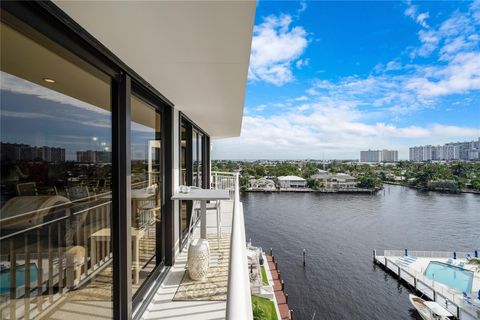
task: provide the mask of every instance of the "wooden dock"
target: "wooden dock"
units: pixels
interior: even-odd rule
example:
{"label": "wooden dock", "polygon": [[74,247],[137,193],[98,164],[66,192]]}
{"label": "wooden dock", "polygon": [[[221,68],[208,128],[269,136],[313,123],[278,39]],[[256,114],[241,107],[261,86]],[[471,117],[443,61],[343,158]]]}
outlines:
{"label": "wooden dock", "polygon": [[269,269],[273,279],[273,284],[274,292],[277,303],[278,309],[280,313],[280,318],[283,320],[293,320],[293,310],[290,309],[288,305],[288,295],[284,291],[284,283],[281,278],[281,274],[278,269],[278,265],[273,255],[266,255]]}

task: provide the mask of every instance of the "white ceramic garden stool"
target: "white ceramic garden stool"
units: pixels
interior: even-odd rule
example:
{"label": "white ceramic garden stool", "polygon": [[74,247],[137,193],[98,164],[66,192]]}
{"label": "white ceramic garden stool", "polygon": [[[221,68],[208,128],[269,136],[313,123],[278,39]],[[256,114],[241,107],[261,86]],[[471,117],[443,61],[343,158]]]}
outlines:
{"label": "white ceramic garden stool", "polygon": [[210,251],[208,241],[205,239],[196,239],[191,242],[189,247],[188,254],[188,261],[187,261],[189,277],[193,280],[203,280],[207,276],[209,265]]}

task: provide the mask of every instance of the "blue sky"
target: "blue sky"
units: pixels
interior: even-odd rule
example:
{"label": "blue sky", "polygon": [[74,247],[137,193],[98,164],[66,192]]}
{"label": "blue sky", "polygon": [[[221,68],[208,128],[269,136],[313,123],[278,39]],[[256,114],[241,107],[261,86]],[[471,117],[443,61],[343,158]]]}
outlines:
{"label": "blue sky", "polygon": [[357,159],[361,149],[397,148],[401,158],[407,159],[409,146],[424,144],[441,144],[453,141],[477,139],[480,135],[480,2],[462,1],[419,2],[403,1],[366,2],[312,1],[294,2],[260,1],[257,6],[241,138],[214,141],[213,157],[219,159],[294,159],[298,158]]}

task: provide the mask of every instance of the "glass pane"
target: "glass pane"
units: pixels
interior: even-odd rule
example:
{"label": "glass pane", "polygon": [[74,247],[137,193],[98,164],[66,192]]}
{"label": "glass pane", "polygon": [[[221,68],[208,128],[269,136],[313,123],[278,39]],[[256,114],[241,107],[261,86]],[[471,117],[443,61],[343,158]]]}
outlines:
{"label": "glass pane", "polygon": [[198,135],[198,184],[196,184],[200,187],[202,187],[203,177],[202,170],[203,172],[203,166],[202,168],[203,160],[203,153],[202,155],[203,148],[202,150],[203,144],[203,136],[200,132]]}
{"label": "glass pane", "polygon": [[198,181],[198,137],[198,133],[195,129],[192,132],[192,176],[193,174],[192,181],[192,185],[195,186],[199,186]]}
{"label": "glass pane", "polygon": [[[32,31],[27,36],[2,23],[1,32],[1,174],[0,244],[1,248],[0,319],[27,318],[64,318],[68,316],[83,317],[85,312],[103,318],[111,318],[112,280],[110,231],[111,197],[110,187],[111,175],[111,87],[109,78],[71,55],[60,50],[50,51],[57,46],[45,39],[36,42],[37,35]],[[77,313],[78,304],[82,304],[82,311]]]}
{"label": "glass pane", "polygon": [[182,123],[181,130],[181,139],[180,158],[180,185],[187,185],[187,128]]}
{"label": "glass pane", "polygon": [[[187,174],[187,130],[186,125],[182,122],[181,128],[181,132],[180,163],[180,185],[188,185]],[[187,211],[187,202],[183,201],[180,201],[180,232],[181,234],[185,233],[188,227],[189,221]]]}
{"label": "glass pane", "polygon": [[161,147],[160,114],[151,106],[133,95],[131,102],[132,107],[131,138],[131,157],[132,189],[131,193],[132,213],[132,289],[134,294],[156,266],[158,257],[156,255],[157,247],[161,249],[161,196],[162,192]]}

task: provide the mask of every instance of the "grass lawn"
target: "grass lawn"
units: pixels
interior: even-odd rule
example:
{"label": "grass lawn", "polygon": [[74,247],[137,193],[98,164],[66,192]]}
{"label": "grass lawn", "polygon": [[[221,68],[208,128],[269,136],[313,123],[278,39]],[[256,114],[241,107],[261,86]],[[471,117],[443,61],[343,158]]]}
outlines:
{"label": "grass lawn", "polygon": [[274,302],[266,298],[255,296],[253,295],[251,296],[252,300],[252,304],[254,316],[254,320],[276,320],[278,319],[277,314],[275,308]]}
{"label": "grass lawn", "polygon": [[264,266],[261,266],[261,269],[262,281],[264,285],[269,285],[268,279],[266,274],[266,270],[265,270]]}

